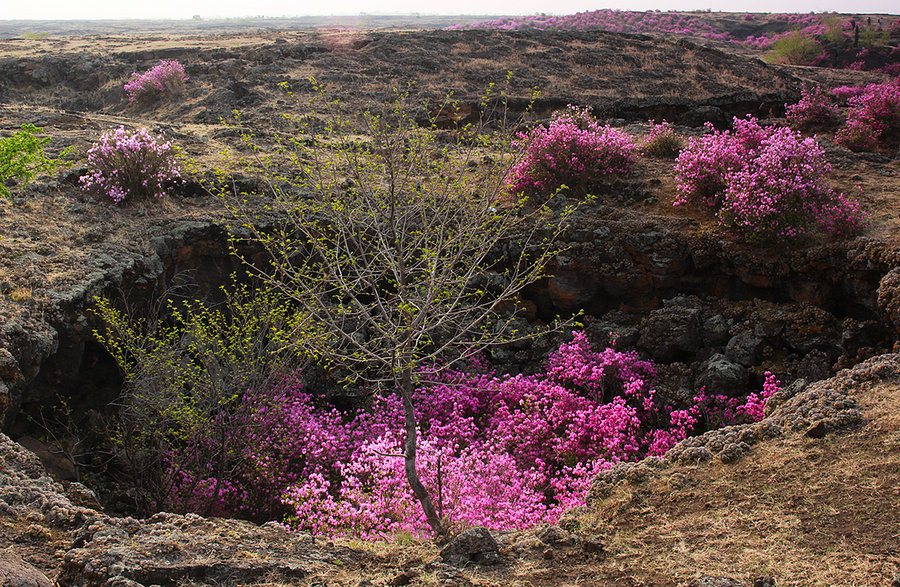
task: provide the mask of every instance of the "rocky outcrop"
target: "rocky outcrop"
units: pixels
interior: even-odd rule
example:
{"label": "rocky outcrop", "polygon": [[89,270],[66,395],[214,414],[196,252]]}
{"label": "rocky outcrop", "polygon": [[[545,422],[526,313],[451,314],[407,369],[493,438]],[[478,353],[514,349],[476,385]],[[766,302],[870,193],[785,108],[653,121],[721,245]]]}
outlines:
{"label": "rocky outcrop", "polygon": [[36,316],[28,312],[8,319],[0,327],[0,422],[5,430],[9,430],[23,404],[53,405],[60,396],[70,398],[77,404],[88,406],[101,405],[113,398],[97,392],[97,380],[106,377],[115,388],[118,375],[107,354],[94,343],[93,330],[99,325],[89,310],[95,295],[117,299],[127,292],[128,303],[139,306],[149,306],[177,275],[188,275],[196,298],[216,300],[221,294],[220,288],[240,266],[240,260],[230,254],[227,231],[217,223],[192,221],[179,223],[154,236],[149,236],[149,253],[140,253],[118,245],[102,243],[84,268],[82,282],[64,290],[47,290],[40,293],[45,299],[41,315]]}
{"label": "rocky outcrop", "polygon": [[73,529],[90,520],[97,519],[101,515],[93,508],[98,505],[93,492],[79,483],[69,483],[64,487],[49,476],[37,456],[0,433],[0,506],[0,517],[13,517],[32,520],[51,529]]}
{"label": "rocky outcrop", "polygon": [[[650,310],[660,307],[661,301],[679,295],[713,296],[733,300],[759,299],[782,303],[789,302],[807,303],[842,318],[880,319],[882,311],[891,309],[892,285],[898,278],[888,278],[879,291],[879,283],[898,262],[898,253],[880,241],[863,238],[783,251],[766,251],[721,238],[719,234],[698,232],[690,220],[658,216],[614,207],[596,206],[579,211],[564,239],[566,251],[549,270],[552,275],[580,276],[579,281],[568,277],[567,288],[541,292],[545,310],[565,311],[568,306],[568,289],[578,293],[588,314],[600,315],[609,309]],[[586,287],[593,287],[588,297]]]}
{"label": "rocky outcrop", "polygon": [[878,307],[886,321],[895,329],[900,330],[900,267],[895,267],[885,274],[878,284],[877,293],[877,299]]}
{"label": "rocky outcrop", "polygon": [[323,568],[333,565],[348,567],[357,554],[352,550],[318,543],[312,536],[294,533],[275,523],[259,526],[240,520],[206,519],[194,514],[182,515],[159,513],[146,520],[127,518],[104,518],[86,526],[76,539],[76,547],[66,553],[57,583],[61,586],[144,585],[174,586],[186,581],[228,585],[245,584],[260,580],[293,582],[304,578]]}
{"label": "rocky outcrop", "polygon": [[[174,586],[188,580],[226,585],[245,584],[265,577],[269,580],[294,581],[327,567],[350,568],[359,557],[359,552],[318,542],[312,536],[294,533],[274,522],[261,526],[238,520],[207,519],[191,514],[184,516],[161,512],[146,520],[110,517],[96,510],[96,499],[90,490],[79,483],[59,484],[49,477],[36,456],[0,433],[0,542],[13,543],[12,548],[0,552],[0,585],[11,587],[50,587],[48,574],[54,577],[57,585],[151,585]],[[45,561],[46,569],[37,569],[22,559],[26,557]],[[66,552],[60,560],[40,553],[48,551]]]}

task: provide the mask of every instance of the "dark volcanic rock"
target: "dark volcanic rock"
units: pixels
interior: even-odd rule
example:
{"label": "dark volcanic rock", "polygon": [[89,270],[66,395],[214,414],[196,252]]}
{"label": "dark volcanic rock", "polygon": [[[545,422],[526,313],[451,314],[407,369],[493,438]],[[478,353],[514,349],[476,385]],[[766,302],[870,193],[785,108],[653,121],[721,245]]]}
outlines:
{"label": "dark volcanic rock", "polygon": [[730,359],[746,367],[748,367],[758,362],[762,350],[764,345],[764,341],[753,334],[744,332],[733,337],[729,340],[725,350],[725,355]]}
{"label": "dark volcanic rock", "polygon": [[701,364],[696,382],[698,387],[704,387],[707,394],[712,395],[723,395],[732,396],[743,395],[748,382],[748,373],[745,367],[732,361],[727,357],[721,354],[715,354]]}

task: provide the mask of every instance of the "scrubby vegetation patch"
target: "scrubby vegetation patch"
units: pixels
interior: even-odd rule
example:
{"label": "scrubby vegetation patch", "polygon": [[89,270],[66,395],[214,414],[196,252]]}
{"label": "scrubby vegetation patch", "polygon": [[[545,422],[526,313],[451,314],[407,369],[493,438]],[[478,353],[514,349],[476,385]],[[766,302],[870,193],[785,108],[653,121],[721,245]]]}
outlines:
{"label": "scrubby vegetation patch", "polygon": [[25,124],[10,136],[5,138],[0,138],[0,197],[8,197],[12,194],[6,184],[11,181],[20,181],[24,184],[40,174],[52,172],[63,163],[63,159],[70,153],[72,149],[65,149],[57,159],[45,156],[44,148],[52,139],[47,136],[39,136],[43,129],[32,124]]}

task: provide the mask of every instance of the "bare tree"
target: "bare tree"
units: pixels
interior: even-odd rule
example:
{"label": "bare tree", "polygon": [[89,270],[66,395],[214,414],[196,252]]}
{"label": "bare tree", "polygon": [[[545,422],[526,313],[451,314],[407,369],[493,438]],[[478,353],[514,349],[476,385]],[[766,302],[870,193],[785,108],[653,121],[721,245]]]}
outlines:
{"label": "bare tree", "polygon": [[[404,466],[411,489],[423,507],[428,524],[439,536],[446,531],[419,476],[416,463],[417,422],[412,398],[424,366],[449,367],[489,347],[535,335],[517,328],[516,303],[524,288],[541,277],[548,261],[557,251],[554,245],[572,210],[553,211],[509,194],[505,178],[514,161],[510,127],[497,100],[483,98],[482,122],[439,134],[425,108],[410,108],[407,96],[398,94],[397,100],[378,114],[345,115],[338,102],[324,102],[325,129],[313,133],[308,119],[296,119],[301,132],[283,145],[290,158],[290,169],[277,168],[258,149],[255,165],[267,180],[278,229],[261,229],[259,200],[251,195],[230,193],[226,199],[241,224],[268,253],[268,263],[253,263],[251,270],[297,303],[306,319],[292,338],[310,356],[349,372],[349,379],[391,386],[400,394],[405,418]],[[452,103],[430,111],[452,116]],[[498,114],[490,120],[484,113],[492,104]]]}

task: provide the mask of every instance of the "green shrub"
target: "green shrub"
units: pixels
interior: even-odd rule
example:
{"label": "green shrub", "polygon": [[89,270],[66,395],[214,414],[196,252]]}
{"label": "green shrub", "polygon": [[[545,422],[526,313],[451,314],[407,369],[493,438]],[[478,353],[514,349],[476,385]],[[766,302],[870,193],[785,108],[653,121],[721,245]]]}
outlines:
{"label": "green shrub", "polygon": [[[860,31],[859,45],[865,48],[871,49],[888,45],[890,38],[890,34],[886,31],[880,31],[872,29],[865,29]],[[888,46],[888,50],[892,49]]]}
{"label": "green shrub", "polygon": [[811,63],[815,58],[821,54],[822,48],[815,39],[804,34],[800,31],[796,31],[776,40],[767,56],[767,60],[771,62],[776,63],[799,65],[803,65]]}
{"label": "green shrub", "polygon": [[640,145],[640,151],[644,156],[659,157],[677,157],[684,145],[684,141],[682,137],[676,133],[669,123],[665,121],[658,124],[651,120],[651,128],[649,133]]}
{"label": "green shrub", "polygon": [[[139,506],[148,512],[155,508],[178,510],[181,503],[171,491],[182,484],[179,471],[194,471],[206,466],[214,470],[217,479],[227,479],[232,467],[240,466],[241,447],[233,444],[232,427],[239,425],[236,410],[248,390],[266,389],[297,364],[297,355],[290,351],[289,333],[296,332],[295,313],[278,293],[267,287],[234,286],[226,295],[224,306],[210,307],[201,302],[168,303],[166,309],[144,319],[118,310],[106,299],[97,299],[93,312],[103,321],[103,328],[94,334],[116,361],[125,378],[120,403],[121,411],[116,429],[117,467],[136,488]],[[196,510],[209,515],[222,487],[216,487],[206,503],[195,504]]]}
{"label": "green shrub", "polygon": [[25,184],[39,174],[52,172],[63,163],[62,159],[70,153],[70,148],[65,149],[57,159],[48,158],[44,152],[44,147],[52,138],[37,136],[44,130],[31,124],[23,124],[21,129],[9,137],[0,139],[0,197],[11,195],[6,183],[11,180],[20,180]]}

